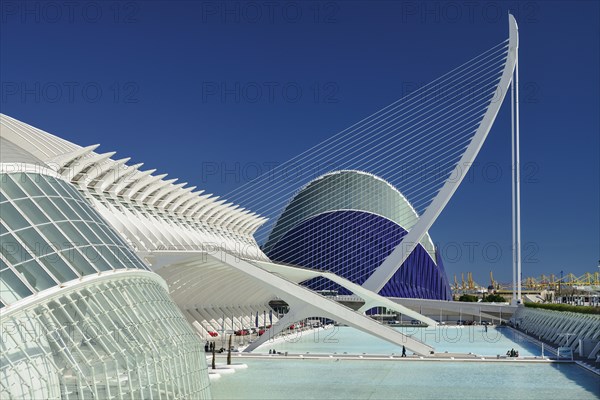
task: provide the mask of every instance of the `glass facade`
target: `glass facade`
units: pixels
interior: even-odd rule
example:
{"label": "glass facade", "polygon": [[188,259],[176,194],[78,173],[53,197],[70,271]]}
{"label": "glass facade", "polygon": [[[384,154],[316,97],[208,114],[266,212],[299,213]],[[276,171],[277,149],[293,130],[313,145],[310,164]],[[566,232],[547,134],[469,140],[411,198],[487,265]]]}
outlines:
{"label": "glass facade", "polygon": [[43,399],[173,399],[177,398],[202,399],[211,398],[204,350],[195,333],[161,285],[155,279],[136,276],[88,285],[18,311],[2,319],[1,332],[0,398]]}
{"label": "glass facade", "polygon": [[147,270],[147,268],[77,190],[69,183],[46,175],[26,173],[0,174],[0,240],[1,244],[0,273],[0,305],[5,306],[35,293],[87,275],[120,269],[134,269]]}
{"label": "glass facade", "polygon": [[0,318],[0,399],[64,399],[211,398],[205,355],[198,337],[169,295],[160,277],[149,270],[73,185],[60,179],[37,173],[0,173]]}
{"label": "glass facade", "polygon": [[[315,269],[326,270],[361,285],[385,259],[402,240],[407,232],[394,222],[374,214],[358,211],[339,211],[320,214],[304,221],[287,232],[270,251],[268,255],[272,260]],[[436,264],[422,246],[418,245],[408,258],[381,290],[379,294],[389,297],[418,298],[451,300],[451,291],[440,258]],[[317,291],[335,291],[339,294],[347,295],[352,294],[347,289],[325,278],[320,277],[304,282],[305,286]]]}
{"label": "glass facade", "polygon": [[[363,284],[391,253],[418,219],[417,213],[399,191],[378,177],[359,171],[339,171],[321,176],[299,191],[280,216],[264,247],[264,251],[271,260],[316,269],[329,271],[358,284]],[[451,300],[451,291],[441,259],[436,252],[430,237],[426,234],[419,244],[379,293],[383,296]],[[316,278],[303,283],[312,289],[319,291],[336,291],[340,294],[350,294],[345,288],[325,278]]]}

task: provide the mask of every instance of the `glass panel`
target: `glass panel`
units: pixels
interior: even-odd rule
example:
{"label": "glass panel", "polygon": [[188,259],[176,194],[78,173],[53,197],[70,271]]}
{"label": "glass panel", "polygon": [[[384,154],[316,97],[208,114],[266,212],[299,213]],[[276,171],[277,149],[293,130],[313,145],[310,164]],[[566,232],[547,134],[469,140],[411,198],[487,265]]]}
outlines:
{"label": "glass panel", "polygon": [[104,231],[98,224],[91,222],[87,224],[89,225],[89,226],[98,237],[99,237],[103,244],[113,244],[112,240]]}
{"label": "glass panel", "polygon": [[5,193],[7,197],[11,199],[15,199],[27,197],[25,193],[16,185],[9,175],[3,173],[0,180],[0,187]]}
{"label": "glass panel", "polygon": [[40,260],[45,267],[61,282],[66,282],[77,278],[77,276],[69,266],[62,260],[58,254],[54,254],[41,258]]}
{"label": "glass panel", "polygon": [[44,193],[48,196],[58,196],[58,194],[52,187],[48,180],[53,179],[45,176],[39,175],[39,179],[35,179],[36,184],[37,184]]}
{"label": "glass panel", "polygon": [[102,225],[105,227],[105,232],[111,237],[113,242],[119,245],[123,246],[127,246],[127,245],[121,237],[115,233],[112,228],[105,226],[107,225]]}
{"label": "glass panel", "polygon": [[25,220],[18,210],[9,202],[5,202],[0,205],[0,215],[5,223],[7,224],[10,229],[15,230],[21,229],[30,226],[31,224]]}
{"label": "glass panel", "polygon": [[84,208],[91,218],[95,221],[102,224],[105,223],[105,222],[101,215],[98,213],[96,209],[90,206],[86,203],[84,206]]}
{"label": "glass panel", "polygon": [[67,198],[71,198],[71,194],[65,188],[66,183],[64,183],[60,180],[55,179],[52,186],[57,191],[59,196],[62,197]]}
{"label": "glass panel", "polygon": [[22,298],[24,298],[32,294],[31,290],[22,282],[12,270],[4,270],[0,275],[0,297],[5,304],[10,304]]}
{"label": "glass panel", "polygon": [[140,268],[137,262],[133,261],[134,259],[131,258],[127,252],[125,252],[120,248],[112,246],[111,245],[111,249],[117,255],[118,265],[120,265],[122,269],[123,268]]}
{"label": "glass panel", "polygon": [[76,249],[71,249],[66,251],[60,252],[63,256],[79,274],[83,276],[99,272],[95,269],[93,267]]}
{"label": "glass panel", "polygon": [[79,216],[78,220],[79,219],[89,221],[93,220],[87,212],[81,207],[80,203],[74,200],[67,200],[68,203]]}
{"label": "glass panel", "polygon": [[15,201],[16,207],[20,209],[24,215],[30,219],[34,225],[37,225],[49,222],[49,220],[33,202],[32,200],[28,199],[23,199]]}
{"label": "glass panel", "polygon": [[5,202],[3,201],[7,201],[7,199],[1,191],[0,194],[0,203]]}
{"label": "glass panel", "polygon": [[56,182],[53,187],[54,187],[59,194],[63,197],[68,198],[72,198],[73,196],[69,190],[69,184],[57,178]]}
{"label": "glass panel", "polygon": [[113,246],[98,246],[97,245],[96,250],[100,252],[108,263],[115,269],[119,269],[123,268],[118,259],[117,255],[112,251],[110,251],[115,249],[115,247]]}
{"label": "glass panel", "polygon": [[16,234],[22,241],[35,255],[40,256],[53,252],[51,245],[33,228],[28,228],[23,230],[16,232]]}
{"label": "glass panel", "polygon": [[53,221],[57,221],[66,220],[66,218],[58,209],[52,202],[49,198],[41,197],[35,199],[35,203],[44,210]]}
{"label": "glass panel", "polygon": [[56,224],[65,234],[67,236],[67,240],[72,243],[79,246],[83,245],[88,244],[87,240],[76,230],[72,223],[68,222],[60,222]]}
{"label": "glass panel", "polygon": [[8,228],[0,221],[0,236],[8,232]]}
{"label": "glass panel", "polygon": [[0,247],[2,255],[13,265],[19,264],[24,261],[30,260],[32,257],[28,252],[17,240],[12,234],[6,234],[0,238],[1,243]]}
{"label": "glass panel", "polygon": [[[32,179],[31,174],[20,174],[18,180],[14,174],[13,177],[18,184],[31,196],[42,196],[43,194],[41,190],[37,186]],[[39,180],[39,174],[38,177]]]}
{"label": "glass panel", "polygon": [[81,192],[78,191],[75,186],[65,182],[61,182],[63,183],[63,185],[70,194],[72,198],[79,200],[83,200]]}
{"label": "glass panel", "polygon": [[45,237],[47,242],[52,244],[52,247],[61,250],[72,247],[70,243],[66,237],[52,224],[48,224],[38,227],[38,228],[44,237]]}
{"label": "glass panel", "polygon": [[85,256],[100,270],[105,271],[112,270],[111,266],[104,260],[98,251],[92,246],[88,246],[82,250]]}
{"label": "glass panel", "polygon": [[16,267],[16,269],[27,281],[33,288],[39,291],[44,290],[57,285],[57,284],[40,266],[36,261],[30,261]]}
{"label": "glass panel", "polygon": [[83,222],[79,221],[75,221],[74,224],[79,230],[81,233],[86,239],[88,243],[95,244],[102,244],[102,243],[87,225]]}
{"label": "glass panel", "polygon": [[141,269],[147,270],[148,269],[141,259],[135,255],[136,254],[129,249],[130,248],[124,247],[126,248],[121,248],[128,256],[132,261],[136,268]]}
{"label": "glass panel", "polygon": [[53,201],[57,207],[68,219],[72,220],[79,219],[79,218],[76,213],[72,210],[62,198],[52,198]]}

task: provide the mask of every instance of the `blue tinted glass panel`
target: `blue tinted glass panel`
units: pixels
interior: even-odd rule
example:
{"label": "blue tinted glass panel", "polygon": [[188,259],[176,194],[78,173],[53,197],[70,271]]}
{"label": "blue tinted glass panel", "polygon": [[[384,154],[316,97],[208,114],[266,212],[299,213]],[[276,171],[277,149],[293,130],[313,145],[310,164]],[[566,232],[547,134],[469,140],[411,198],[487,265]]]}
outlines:
{"label": "blue tinted glass panel", "polygon": [[49,180],[54,178],[47,177],[41,175],[33,179],[38,186],[47,196],[58,196],[58,193],[54,190],[49,182]]}
{"label": "blue tinted glass panel", "polygon": [[65,201],[61,198],[56,197],[52,199],[58,209],[70,220],[74,220],[79,219],[78,215],[71,209]]}
{"label": "blue tinted glass panel", "polygon": [[76,221],[73,223],[76,227],[86,239],[86,242],[93,244],[102,244],[102,243],[98,237],[92,232],[90,228],[87,227],[86,223],[80,221]]}
{"label": "blue tinted glass panel", "polygon": [[[30,197],[37,196],[42,196],[43,194],[41,190],[37,186],[28,174],[17,174],[12,176],[22,189],[24,189]],[[18,175],[18,179],[16,178]]]}
{"label": "blue tinted glass panel", "polygon": [[0,216],[2,219],[8,226],[12,230],[16,230],[21,229],[27,227],[31,225],[11,203],[6,202],[1,204],[0,205]]}
{"label": "blue tinted glass panel", "polygon": [[4,225],[4,222],[3,224],[1,220],[0,222],[0,236],[8,232],[8,228]]}
{"label": "blue tinted glass panel", "polygon": [[44,197],[40,197],[35,199],[36,204],[55,222],[61,221],[67,219],[58,209],[52,202],[49,198]]}
{"label": "blue tinted glass panel", "polygon": [[0,297],[5,304],[10,304],[18,300],[26,297],[32,294],[31,290],[20,280],[12,270],[6,269],[0,273]]}
{"label": "blue tinted glass panel", "polygon": [[0,248],[3,256],[13,265],[32,259],[31,255],[28,253],[27,249],[23,247],[12,234],[9,233],[0,237]]}
{"label": "blue tinted glass panel", "polygon": [[91,265],[89,261],[84,258],[77,249],[64,250],[61,254],[67,261],[75,271],[76,271],[82,276],[99,272]]}
{"label": "blue tinted glass panel", "polygon": [[51,245],[32,227],[16,232],[16,234],[30,251],[32,253],[37,256],[41,256],[50,253],[54,251]]}
{"label": "blue tinted glass panel", "polygon": [[2,174],[0,181],[0,187],[5,193],[8,198],[14,200],[19,198],[23,198],[28,197],[23,190],[19,188],[11,178],[8,174]]}
{"label": "blue tinted glass panel", "polygon": [[65,234],[69,242],[73,243],[75,246],[79,246],[88,244],[87,240],[75,229],[73,223],[69,222],[59,222],[57,225]]}
{"label": "blue tinted glass panel", "polygon": [[93,246],[89,246],[82,249],[83,254],[87,257],[96,268],[103,271],[108,271],[113,269],[108,263],[101,255]]}
{"label": "blue tinted glass panel", "polygon": [[[394,222],[378,215],[359,211],[336,211],[317,215],[298,224],[287,232],[268,250],[267,255],[273,260],[311,268],[327,270],[346,278],[357,284],[362,284],[385,259],[401,241],[407,232]],[[379,293],[384,296],[397,297],[414,297],[446,300],[451,299],[451,292],[439,257],[436,263],[420,244],[412,253]],[[303,283],[313,290],[336,291],[340,294],[351,294],[346,289],[324,278],[316,278]]]}
{"label": "blue tinted glass panel", "polygon": [[62,283],[75,279],[78,277],[73,271],[61,258],[58,254],[52,254],[47,256],[40,259],[41,263]]}
{"label": "blue tinted glass panel", "polygon": [[16,207],[21,210],[22,214],[27,216],[32,222],[35,225],[44,224],[50,221],[39,208],[35,205],[31,199],[23,199],[17,200],[15,202]]}
{"label": "blue tinted glass panel", "polygon": [[15,268],[35,290],[41,291],[57,285],[57,284],[40,266],[36,261],[30,261],[20,265]]}

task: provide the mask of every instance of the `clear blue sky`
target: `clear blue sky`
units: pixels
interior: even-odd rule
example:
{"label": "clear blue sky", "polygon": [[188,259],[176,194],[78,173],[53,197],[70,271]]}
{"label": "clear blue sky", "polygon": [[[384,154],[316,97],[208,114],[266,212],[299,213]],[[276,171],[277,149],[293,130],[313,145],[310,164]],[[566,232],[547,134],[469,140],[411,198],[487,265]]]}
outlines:
{"label": "clear blue sky", "polygon": [[[101,143],[103,151],[117,150],[119,157],[126,157],[217,194],[225,194],[271,163],[280,163],[401,97],[404,93],[439,76],[507,37],[507,11],[514,11],[520,27],[521,124],[523,173],[522,200],[524,275],[596,272],[600,255],[599,222],[599,70],[600,11],[598,1],[490,2],[345,1],[335,2],[141,2],[30,2],[2,1],[1,51],[2,112],[82,145]],[[471,179],[464,182],[430,232],[442,251],[450,280],[455,273],[472,271],[477,282],[487,283],[490,269],[501,282],[511,279],[509,103],[505,104],[478,159]],[[224,168],[240,170],[238,175],[220,173]]]}

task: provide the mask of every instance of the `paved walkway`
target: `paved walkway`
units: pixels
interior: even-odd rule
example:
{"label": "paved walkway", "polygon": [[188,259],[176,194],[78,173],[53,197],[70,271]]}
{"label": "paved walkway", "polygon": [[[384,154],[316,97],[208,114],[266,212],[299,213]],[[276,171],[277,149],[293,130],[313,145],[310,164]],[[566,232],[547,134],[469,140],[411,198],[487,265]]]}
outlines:
{"label": "paved walkway", "polygon": [[308,359],[317,360],[354,360],[377,361],[400,361],[413,362],[417,361],[470,362],[509,362],[532,363],[571,363],[574,361],[568,360],[560,360],[538,357],[510,357],[502,356],[498,357],[480,356],[472,354],[454,353],[440,353],[429,356],[420,356],[412,355],[405,357],[398,355],[364,354],[360,355],[354,354],[324,354],[308,353],[302,354],[294,353],[266,354],[244,353],[237,353],[231,356],[235,359],[256,359],[289,360]]}

